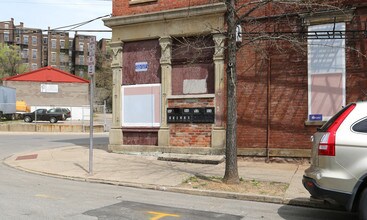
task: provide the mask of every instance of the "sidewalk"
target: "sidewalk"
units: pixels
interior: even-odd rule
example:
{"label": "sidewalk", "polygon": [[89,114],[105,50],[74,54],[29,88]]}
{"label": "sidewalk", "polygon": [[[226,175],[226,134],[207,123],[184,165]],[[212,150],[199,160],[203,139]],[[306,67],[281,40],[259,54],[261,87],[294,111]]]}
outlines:
{"label": "sidewalk", "polygon": [[17,154],[5,159],[4,163],[12,167],[34,173],[69,179],[103,183],[165,191],[186,193],[226,198],[285,204],[299,205],[315,207],[330,207],[319,201],[309,200],[309,194],[302,185],[302,176],[304,171],[309,165],[303,165],[287,163],[272,163],[241,161],[238,162],[239,175],[244,179],[254,179],[260,181],[272,181],[289,183],[289,187],[283,197],[277,197],[265,195],[254,195],[224,192],[200,190],[186,189],[177,186],[186,179],[197,174],[207,176],[223,176],[225,167],[224,162],[217,165],[173,162],[157,160],[156,156],[131,155],[111,153],[98,149],[94,149],[93,154],[93,175],[89,175],[89,148],[80,146],[65,147],[34,152]]}

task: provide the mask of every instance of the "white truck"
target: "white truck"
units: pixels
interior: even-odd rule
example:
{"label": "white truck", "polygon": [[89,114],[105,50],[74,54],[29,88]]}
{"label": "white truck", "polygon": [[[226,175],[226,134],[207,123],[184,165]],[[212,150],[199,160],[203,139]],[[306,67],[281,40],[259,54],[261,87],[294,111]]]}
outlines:
{"label": "white truck", "polygon": [[14,120],[17,118],[16,105],[16,90],[17,89],[8,87],[2,86],[0,86],[0,119],[4,117],[9,120]]}

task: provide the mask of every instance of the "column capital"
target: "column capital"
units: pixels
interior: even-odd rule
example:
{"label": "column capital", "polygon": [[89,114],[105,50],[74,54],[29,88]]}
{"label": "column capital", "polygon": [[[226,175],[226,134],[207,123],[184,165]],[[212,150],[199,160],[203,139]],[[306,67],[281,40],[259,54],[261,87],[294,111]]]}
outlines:
{"label": "column capital", "polygon": [[172,39],[170,36],[160,37],[159,41],[161,48],[161,57],[160,62],[162,65],[167,64],[165,65],[169,65],[171,64],[172,50]]}
{"label": "column capital", "polygon": [[218,33],[214,34],[213,35],[213,40],[215,44],[215,51],[213,57],[214,60],[223,60],[224,58],[224,52],[225,42],[226,36],[222,34]]}
{"label": "column capital", "polygon": [[110,42],[109,44],[113,53],[112,54],[112,58],[111,67],[114,68],[121,68],[123,65],[122,60],[122,51],[124,42],[120,41],[116,41],[114,42]]}

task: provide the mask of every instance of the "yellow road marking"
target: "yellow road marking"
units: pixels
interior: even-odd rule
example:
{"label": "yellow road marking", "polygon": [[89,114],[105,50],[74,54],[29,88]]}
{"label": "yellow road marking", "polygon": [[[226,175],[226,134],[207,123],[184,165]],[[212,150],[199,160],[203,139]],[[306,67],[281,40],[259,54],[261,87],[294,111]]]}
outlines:
{"label": "yellow road marking", "polygon": [[55,197],[50,195],[42,194],[36,194],[35,197],[49,199],[59,199]]}
{"label": "yellow road marking", "polygon": [[147,213],[151,214],[156,216],[153,217],[149,219],[152,220],[157,220],[161,219],[165,217],[175,217],[179,218],[181,216],[174,214],[165,213],[157,212],[151,212],[153,211]]}

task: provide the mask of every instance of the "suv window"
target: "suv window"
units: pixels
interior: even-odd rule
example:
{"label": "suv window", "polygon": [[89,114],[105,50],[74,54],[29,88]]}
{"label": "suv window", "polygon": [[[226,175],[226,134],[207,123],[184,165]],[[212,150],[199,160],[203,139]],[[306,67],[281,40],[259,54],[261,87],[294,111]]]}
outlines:
{"label": "suv window", "polygon": [[49,108],[48,113],[53,113],[57,111],[54,109],[50,109]]}
{"label": "suv window", "polygon": [[352,129],[353,131],[367,133],[367,119],[363,119],[365,120],[360,121],[353,125]]}
{"label": "suv window", "polygon": [[355,103],[352,103],[348,105],[342,109],[336,114],[325,123],[322,127],[317,130],[321,132],[326,132],[328,129],[336,120],[337,119],[348,109],[353,105],[355,105]]}
{"label": "suv window", "polygon": [[36,112],[36,114],[42,114],[44,111],[44,109],[37,109]]}

